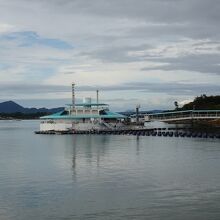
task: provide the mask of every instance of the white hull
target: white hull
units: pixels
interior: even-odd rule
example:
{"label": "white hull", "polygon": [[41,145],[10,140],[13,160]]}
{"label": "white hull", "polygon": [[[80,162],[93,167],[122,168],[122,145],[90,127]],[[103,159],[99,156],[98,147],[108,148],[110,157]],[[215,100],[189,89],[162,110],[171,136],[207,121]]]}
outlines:
{"label": "white hull", "polygon": [[62,131],[75,130],[79,131],[100,130],[108,129],[106,130],[117,128],[115,129],[123,127],[123,124],[119,123],[112,124],[114,123],[109,124],[101,122],[102,123],[84,122],[86,123],[79,122],[75,123],[69,122],[57,122],[54,121],[50,122],[44,122],[40,124],[40,131]]}

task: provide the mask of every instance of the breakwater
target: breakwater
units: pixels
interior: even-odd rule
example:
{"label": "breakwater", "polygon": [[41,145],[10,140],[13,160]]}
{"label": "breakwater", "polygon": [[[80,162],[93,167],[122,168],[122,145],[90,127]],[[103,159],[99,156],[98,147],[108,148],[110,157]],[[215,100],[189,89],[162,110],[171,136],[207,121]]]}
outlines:
{"label": "breakwater", "polygon": [[38,131],[34,132],[37,134],[54,135],[87,135],[91,134],[96,135],[127,135],[144,136],[148,136],[167,137],[171,137],[192,138],[215,138],[220,139],[220,134],[219,132],[199,131],[191,130],[187,128],[155,128],[151,129],[147,129],[117,130],[99,130],[79,131],[71,131],[73,130],[67,131]]}

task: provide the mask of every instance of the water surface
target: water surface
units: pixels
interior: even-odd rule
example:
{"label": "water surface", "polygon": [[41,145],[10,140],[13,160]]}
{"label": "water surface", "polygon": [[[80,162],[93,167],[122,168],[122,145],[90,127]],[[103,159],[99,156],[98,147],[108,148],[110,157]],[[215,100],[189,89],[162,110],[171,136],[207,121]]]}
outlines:
{"label": "water surface", "polygon": [[220,219],[220,141],[213,139],[154,137],[116,136],[106,135],[101,136],[95,135],[36,135],[32,132],[38,129],[38,121],[0,121],[0,220],[59,219],[171,219],[196,219],[201,220]]}

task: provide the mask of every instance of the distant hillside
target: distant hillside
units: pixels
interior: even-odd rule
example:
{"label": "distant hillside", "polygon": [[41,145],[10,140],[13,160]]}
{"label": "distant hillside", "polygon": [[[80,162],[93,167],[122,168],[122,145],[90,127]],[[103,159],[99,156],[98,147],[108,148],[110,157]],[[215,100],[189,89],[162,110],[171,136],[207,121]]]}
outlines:
{"label": "distant hillside", "polygon": [[61,111],[65,108],[62,107],[58,108],[46,109],[48,108],[38,108],[40,109],[34,108],[25,108],[22,106],[12,101],[8,101],[0,103],[0,113],[4,113],[8,114],[15,113],[32,114],[39,113],[54,113],[60,111]]}
{"label": "distant hillside", "polygon": [[193,110],[191,109],[200,110],[212,110],[210,109],[216,110],[220,110],[220,96],[210,96],[202,95],[200,96],[195,98],[194,101],[184,105],[183,107],[178,110]]}

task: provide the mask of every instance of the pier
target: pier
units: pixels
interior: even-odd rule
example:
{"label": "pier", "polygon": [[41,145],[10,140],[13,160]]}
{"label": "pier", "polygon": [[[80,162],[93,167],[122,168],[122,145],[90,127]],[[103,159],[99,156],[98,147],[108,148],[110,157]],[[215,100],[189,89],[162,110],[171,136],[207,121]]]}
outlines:
{"label": "pier", "polygon": [[167,137],[186,138],[203,138],[220,139],[220,133],[218,132],[205,132],[193,131],[192,129],[184,128],[155,128],[153,129],[146,129],[126,130],[106,130],[76,131],[38,131],[34,132],[37,134],[52,135],[122,135],[141,136]]}
{"label": "pier", "polygon": [[180,111],[166,112],[151,114],[146,115],[145,117],[146,117],[148,121],[155,121],[170,122],[183,121],[202,120],[207,120],[220,119],[220,110],[189,110],[187,111]]}

